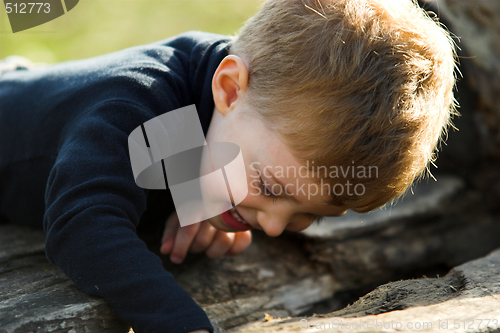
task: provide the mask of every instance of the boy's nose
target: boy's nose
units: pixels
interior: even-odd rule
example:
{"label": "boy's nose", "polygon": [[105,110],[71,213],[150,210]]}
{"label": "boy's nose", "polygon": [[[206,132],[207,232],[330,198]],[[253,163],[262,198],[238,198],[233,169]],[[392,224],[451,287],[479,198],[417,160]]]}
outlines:
{"label": "boy's nose", "polygon": [[282,234],[286,227],[288,223],[288,219],[284,216],[276,214],[268,213],[261,211],[257,212],[257,221],[259,225],[266,234],[271,237],[276,237]]}

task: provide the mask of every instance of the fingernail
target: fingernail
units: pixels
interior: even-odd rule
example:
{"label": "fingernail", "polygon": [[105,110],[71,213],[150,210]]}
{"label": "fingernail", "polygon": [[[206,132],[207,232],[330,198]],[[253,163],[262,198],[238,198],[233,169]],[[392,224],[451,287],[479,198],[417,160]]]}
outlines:
{"label": "fingernail", "polygon": [[177,256],[170,256],[170,260],[174,263],[179,264],[183,261],[183,259]]}

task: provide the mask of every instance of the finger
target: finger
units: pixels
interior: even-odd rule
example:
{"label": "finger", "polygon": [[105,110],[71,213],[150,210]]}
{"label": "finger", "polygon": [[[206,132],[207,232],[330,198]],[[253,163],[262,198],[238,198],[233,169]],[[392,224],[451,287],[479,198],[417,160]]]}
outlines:
{"label": "finger", "polygon": [[246,250],[251,243],[252,239],[252,233],[248,230],[249,231],[235,233],[235,238],[233,244],[229,250],[226,254],[226,255],[230,256],[239,254]]}
{"label": "finger", "polygon": [[227,233],[218,229],[215,236],[211,244],[205,252],[205,253],[209,258],[216,259],[222,257],[231,247],[234,241],[235,233]]}
{"label": "finger", "polygon": [[176,212],[173,212],[167,219],[161,242],[160,253],[166,255],[170,253],[172,249],[174,243],[174,239],[177,232],[180,226],[178,217]]}
{"label": "finger", "polygon": [[200,223],[195,223],[178,229],[175,237],[173,246],[172,251],[170,255],[170,260],[175,263],[181,263],[184,259],[200,227]]}
{"label": "finger", "polygon": [[211,225],[208,221],[204,221],[200,223],[200,228],[194,240],[189,249],[189,252],[194,253],[199,253],[205,251],[210,245],[214,239],[217,232],[217,229]]}

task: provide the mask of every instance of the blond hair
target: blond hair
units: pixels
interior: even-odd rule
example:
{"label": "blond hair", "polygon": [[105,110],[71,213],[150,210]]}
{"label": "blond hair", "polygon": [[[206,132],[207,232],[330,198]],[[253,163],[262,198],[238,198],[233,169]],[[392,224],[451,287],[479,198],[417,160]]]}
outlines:
{"label": "blond hair", "polygon": [[[437,144],[450,122],[450,115],[456,113],[454,95],[456,56],[453,43],[447,31],[425,13],[413,0],[272,0],[265,2],[261,10],[247,22],[231,45],[230,52],[243,58],[248,65],[249,77],[246,101],[269,128],[277,131],[298,160],[304,163],[313,160],[315,166],[376,166],[378,170],[377,178],[352,179],[351,175],[346,175],[346,180],[364,184],[365,193],[361,196],[331,194],[331,204],[347,207],[359,212],[365,212],[380,206],[404,193],[435,158]],[[315,181],[323,180],[333,185],[343,181],[337,178],[317,173]]]}

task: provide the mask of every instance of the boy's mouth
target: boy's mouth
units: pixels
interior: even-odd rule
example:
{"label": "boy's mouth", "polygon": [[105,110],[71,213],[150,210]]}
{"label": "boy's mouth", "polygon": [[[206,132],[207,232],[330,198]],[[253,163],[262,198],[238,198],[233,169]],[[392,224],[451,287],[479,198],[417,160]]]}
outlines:
{"label": "boy's mouth", "polygon": [[221,218],[225,224],[233,229],[240,231],[243,231],[252,229],[253,227],[241,217],[234,207],[227,211],[221,214]]}

